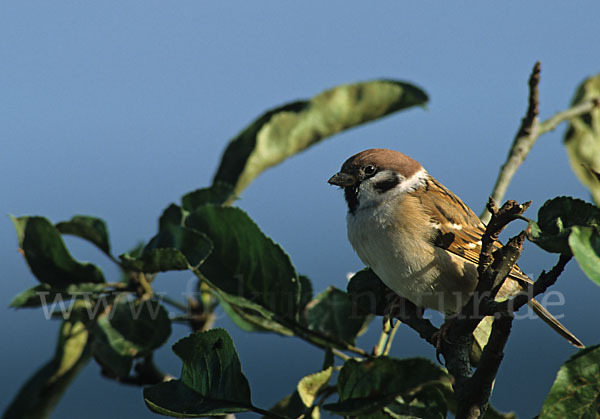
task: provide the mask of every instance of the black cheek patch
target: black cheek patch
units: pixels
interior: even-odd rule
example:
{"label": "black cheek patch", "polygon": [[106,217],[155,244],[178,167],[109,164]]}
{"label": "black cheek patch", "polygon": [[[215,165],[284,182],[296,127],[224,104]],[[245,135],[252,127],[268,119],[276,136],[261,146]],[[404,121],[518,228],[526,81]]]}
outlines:
{"label": "black cheek patch", "polygon": [[375,184],[374,183],[374,188],[378,191],[383,193],[395,187],[400,183],[400,179],[397,175],[393,175]]}

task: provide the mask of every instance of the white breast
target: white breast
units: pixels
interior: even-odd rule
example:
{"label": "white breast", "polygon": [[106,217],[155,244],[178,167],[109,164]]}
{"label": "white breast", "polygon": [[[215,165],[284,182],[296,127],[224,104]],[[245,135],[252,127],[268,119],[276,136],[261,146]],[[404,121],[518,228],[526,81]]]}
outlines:
{"label": "white breast", "polygon": [[[447,313],[457,312],[467,300],[474,287],[477,275],[475,265],[465,263],[461,258],[433,245],[427,238],[427,232],[430,228],[428,216],[407,218],[398,212],[398,203],[391,202],[359,209],[353,214],[349,213],[347,217],[348,238],[361,260],[375,272],[386,285],[398,294],[420,306],[431,308]],[[405,207],[411,201],[405,198],[401,207]]]}

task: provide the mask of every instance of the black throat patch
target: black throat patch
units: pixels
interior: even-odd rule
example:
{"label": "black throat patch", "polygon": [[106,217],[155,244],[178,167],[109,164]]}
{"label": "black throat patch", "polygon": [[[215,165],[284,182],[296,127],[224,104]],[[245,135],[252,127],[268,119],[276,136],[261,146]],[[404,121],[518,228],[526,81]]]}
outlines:
{"label": "black throat patch", "polygon": [[359,204],[358,195],[358,185],[354,186],[344,187],[345,198],[348,205],[349,211],[352,214],[354,214]]}
{"label": "black throat patch", "polygon": [[377,183],[374,184],[374,188],[378,191],[382,193],[383,193],[397,186],[400,182],[400,181],[399,177],[395,174],[390,174],[390,176]]}

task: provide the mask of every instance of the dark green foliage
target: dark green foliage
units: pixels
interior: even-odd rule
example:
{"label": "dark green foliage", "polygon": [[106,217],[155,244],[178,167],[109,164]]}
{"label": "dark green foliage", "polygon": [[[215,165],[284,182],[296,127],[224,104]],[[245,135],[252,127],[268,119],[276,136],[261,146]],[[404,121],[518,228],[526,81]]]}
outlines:
{"label": "dark green foliage", "polygon": [[48,284],[43,284],[30,288],[16,296],[10,303],[10,307],[18,308],[35,307],[39,307],[47,304],[51,304],[57,300],[67,301],[73,298],[83,297],[94,298],[106,289],[106,284],[86,283],[72,284],[62,288],[52,287]]}
{"label": "dark green foliage", "polygon": [[80,263],[73,259],[66,248],[58,230],[46,219],[42,217],[21,217],[12,218],[19,238],[19,245],[32,272],[40,282],[45,283],[53,287],[63,288],[73,284],[104,282],[103,274],[97,266],[87,263]]}
{"label": "dark green foliage", "polygon": [[600,208],[581,200],[568,197],[557,197],[545,203],[538,212],[538,222],[529,221],[528,238],[545,250],[550,252],[574,255],[581,268],[588,277],[600,285]]}
{"label": "dark green foliage", "polygon": [[347,290],[355,309],[367,313],[383,315],[388,304],[387,297],[390,291],[370,268],[366,268],[353,275],[348,284]]}
{"label": "dark green foliage", "polygon": [[102,219],[96,217],[81,215],[75,215],[70,221],[57,223],[56,227],[60,233],[77,236],[92,243],[105,253],[110,255],[110,246],[108,232],[106,224]]}
{"label": "dark green foliage", "polygon": [[597,418],[600,411],[600,346],[596,345],[582,350],[566,362],[559,370],[557,376],[543,405],[539,417],[541,419],[556,419],[569,417],[586,418]]}
{"label": "dark green foliage", "polygon": [[94,357],[105,369],[111,375],[118,377],[124,377],[128,375],[134,358],[147,355],[164,344],[171,333],[171,322],[164,307],[156,301],[148,300],[137,301],[133,300],[124,300],[114,303],[111,310],[100,315],[97,319],[92,347]]}
{"label": "dark green foliage", "polygon": [[327,336],[353,344],[358,334],[368,323],[372,318],[364,312],[355,310],[351,299],[347,293],[333,287],[329,287],[328,289],[315,297],[305,308],[305,320],[309,329],[317,331]]}
{"label": "dark green foliage", "polygon": [[175,417],[197,417],[241,412],[250,409],[251,405],[249,384],[242,372],[240,362],[231,339],[224,329],[214,329],[201,333],[195,333],[179,341],[173,346],[173,350],[182,361],[183,365],[180,379],[160,384],[144,389],[144,398],[149,408],[154,412]]}
{"label": "dark green foliage", "polygon": [[205,205],[188,215],[185,221],[185,226],[205,233],[213,242],[214,250],[204,263],[198,268],[203,277],[207,278],[216,288],[229,295],[242,298],[246,301],[236,300],[236,304],[243,304],[252,309],[265,309],[279,317],[295,320],[298,310],[301,290],[300,281],[288,255],[259,229],[246,213],[237,208]]}
{"label": "dark green foliage", "polygon": [[183,270],[196,268],[208,257],[213,247],[212,243],[206,235],[193,229],[183,226],[184,214],[181,208],[176,205],[172,204],[162,214],[159,221],[159,231],[142,250],[140,255],[136,256],[129,254],[120,255],[122,266],[128,270],[150,273],[173,270]]}
{"label": "dark green foliage", "polygon": [[323,406],[327,410],[345,416],[358,416],[371,417],[383,408],[406,414],[433,417],[445,417],[447,408],[444,393],[445,389],[449,387],[451,382],[450,378],[445,371],[428,360],[418,358],[401,360],[385,357],[381,357],[360,361],[351,359],[345,362],[338,378],[338,388],[339,402]]}
{"label": "dark green foliage", "polygon": [[181,200],[182,202],[182,208],[186,211],[191,212],[203,205],[208,204],[212,204],[221,205],[235,198],[233,187],[227,183],[217,181],[210,187],[198,189],[183,196]]}
{"label": "dark green foliage", "polygon": [[271,413],[290,418],[296,418],[303,414],[306,410],[306,407],[303,402],[297,390],[282,399],[277,403],[269,410]]}
{"label": "dark green foliage", "polygon": [[529,238],[540,247],[549,252],[557,253],[570,254],[571,250],[568,241],[573,227],[591,227],[600,232],[600,209],[593,205],[582,200],[568,197],[558,197],[553,199],[546,201],[543,206],[539,209],[537,222],[530,221],[530,231]]}

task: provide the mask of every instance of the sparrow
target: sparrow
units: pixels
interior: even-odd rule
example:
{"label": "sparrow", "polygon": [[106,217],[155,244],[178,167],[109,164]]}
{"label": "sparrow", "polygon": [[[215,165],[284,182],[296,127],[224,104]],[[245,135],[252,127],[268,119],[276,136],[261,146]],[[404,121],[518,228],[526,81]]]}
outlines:
{"label": "sparrow", "polygon": [[[348,208],[347,219],[347,231],[349,241],[363,263],[371,268],[388,288],[418,306],[436,310],[446,315],[457,314],[467,302],[477,285],[478,277],[477,268],[485,226],[473,211],[459,198],[428,173],[417,161],[402,153],[386,149],[369,149],[356,154],[344,162],[340,171],[331,177],[327,183],[343,188]],[[497,299],[505,299],[522,291],[532,280],[515,265],[497,295]],[[532,298],[530,305],[537,315],[576,347],[585,346],[538,302]]]}

